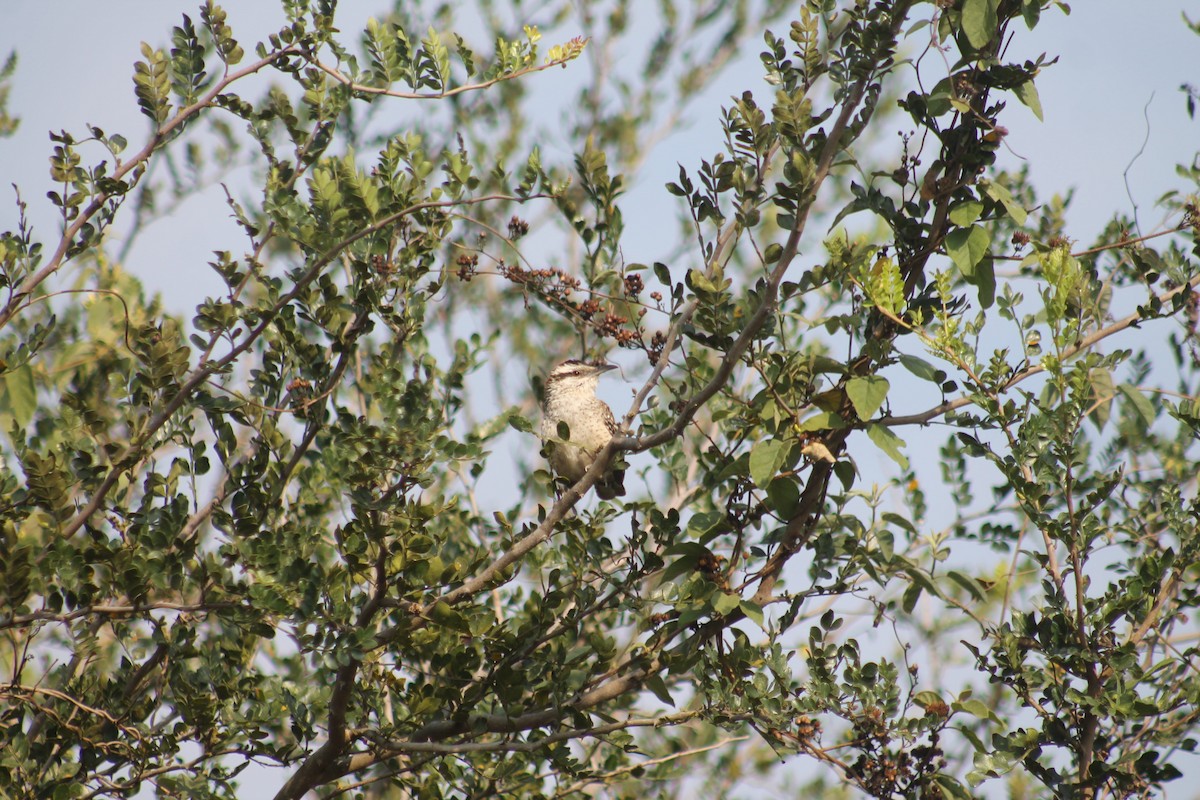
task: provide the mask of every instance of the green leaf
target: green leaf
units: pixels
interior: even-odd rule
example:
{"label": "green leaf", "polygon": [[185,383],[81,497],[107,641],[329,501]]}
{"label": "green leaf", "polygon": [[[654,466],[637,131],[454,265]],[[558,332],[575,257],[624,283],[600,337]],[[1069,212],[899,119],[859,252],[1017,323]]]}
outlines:
{"label": "green leaf", "polygon": [[782,518],[788,519],[794,515],[798,506],[800,493],[796,480],[789,476],[780,476],[771,480],[767,488],[768,502],[771,509]]}
{"label": "green leaf", "polygon": [[902,597],[902,607],[905,613],[910,614],[913,612],[921,594],[922,588],[917,582],[912,582],[905,590]]}
{"label": "green leaf", "polygon": [[936,691],[928,690],[924,690],[916,693],[913,697],[916,704],[922,708],[926,708],[933,704],[943,702],[940,695]]}
{"label": "green leaf", "polygon": [[938,773],[931,778],[935,784],[941,789],[943,797],[951,798],[951,800],[972,800],[972,795],[953,777],[944,773]]}
{"label": "green leaf", "polygon": [[664,703],[673,707],[675,704],[661,676],[655,674],[647,677],[643,680],[643,686],[650,691],[660,700]]}
{"label": "green leaf", "polygon": [[527,418],[520,414],[516,407],[510,409],[507,418],[507,424],[514,429],[523,433],[531,433],[533,430],[533,425]]}
{"label": "green leaf", "polygon": [[712,601],[712,606],[715,611],[722,616],[726,616],[734,610],[739,608],[741,604],[741,599],[739,595],[735,593],[730,593],[722,592],[715,595]]}
{"label": "green leaf", "polygon": [[660,262],[653,263],[653,271],[656,278],[663,286],[670,288],[673,284],[669,269],[666,265]]}
{"label": "green leaf", "polygon": [[466,633],[470,632],[469,626],[465,618],[456,610],[446,602],[439,600],[430,611],[430,618],[439,625]]}
{"label": "green leaf", "polygon": [[900,355],[898,360],[908,371],[920,379],[939,384],[945,380],[945,373],[920,357],[909,355]]}
{"label": "green leaf", "polygon": [[37,407],[36,389],[31,368],[27,363],[4,374],[5,391],[0,403],[10,412],[20,427],[24,428],[29,424]]}
{"label": "green leaf", "polygon": [[979,301],[982,308],[987,309],[993,305],[995,298],[995,292],[996,284],[995,280],[994,261],[991,257],[986,257],[977,265],[974,283],[977,287]]}
{"label": "green leaf", "polygon": [[749,464],[750,475],[755,484],[760,488],[766,488],[778,472],[784,461],[791,444],[774,438],[757,442],[752,448],[750,453]]}
{"label": "green leaf", "polygon": [[1037,24],[1040,18],[1041,8],[1040,0],[1024,0],[1022,7],[1022,15],[1028,29],[1032,30]]}
{"label": "green leaf", "polygon": [[972,47],[979,49],[986,47],[992,40],[997,32],[998,25],[997,8],[1000,0],[964,0],[961,15],[961,21],[962,29]]}
{"label": "green leaf", "polygon": [[1115,398],[1116,387],[1113,381],[1111,369],[1097,368],[1090,371],[1088,376],[1093,403],[1091,407],[1090,417],[1095,421],[1098,428],[1103,429],[1111,415],[1113,403],[1109,402]]}
{"label": "green leaf", "polygon": [[834,474],[838,477],[845,491],[851,491],[858,473],[852,459],[844,459],[836,463],[833,467]]}
{"label": "green leaf", "polygon": [[1017,202],[1007,187],[995,182],[986,180],[980,182],[980,188],[988,197],[1004,206],[1005,210],[1011,219],[1018,225],[1024,225],[1027,219],[1027,210]]}
{"label": "green leaf", "polygon": [[877,530],[875,537],[879,552],[882,556],[882,563],[890,562],[894,559],[895,553],[895,538],[892,532],[886,529]]}
{"label": "green leaf", "polygon": [[1127,383],[1120,383],[1117,388],[1133,406],[1142,420],[1148,427],[1154,423],[1156,415],[1152,404],[1137,387]]}
{"label": "green leaf", "polygon": [[[902,599],[902,606],[906,612],[911,613],[923,592],[938,598],[943,596],[931,579],[928,572],[908,561],[908,566],[903,570],[911,579],[911,583],[904,593]],[[906,561],[903,557],[899,557],[901,561]]]}
{"label": "green leaf", "polygon": [[909,461],[899,448],[904,447],[904,441],[889,428],[878,424],[871,423],[866,426],[867,436],[886,454],[891,458],[903,469],[907,470],[909,466]]}
{"label": "green leaf", "polygon": [[[689,521],[687,527],[688,534],[697,541],[704,542],[728,530],[724,515],[718,511],[709,511],[695,513]],[[693,547],[700,547],[692,543],[681,543],[678,547],[688,546]],[[674,548],[667,550],[672,553]]]}
{"label": "green leaf", "polygon": [[706,274],[696,269],[689,269],[685,276],[685,279],[688,286],[694,290],[701,293],[718,293],[721,289],[710,280]]}
{"label": "green leaf", "polygon": [[143,41],[141,51],[146,60],[135,62],[134,80],[135,84],[135,93],[143,113],[157,125],[164,123],[170,114],[168,69],[166,55]]}
{"label": "green leaf", "polygon": [[966,279],[974,283],[976,267],[983,258],[987,251],[989,243],[989,236],[985,229],[976,225],[966,228],[961,228],[950,232],[946,237],[946,243],[947,253],[958,267]]}
{"label": "green leaf", "polygon": [[740,600],[739,607],[746,617],[765,630],[764,619],[764,615],[761,607],[753,602],[745,600]]}
{"label": "green leaf", "polygon": [[967,591],[975,601],[980,602],[984,600],[986,596],[982,586],[972,577],[956,570],[948,570],[946,576]]}
{"label": "green leaf", "polygon": [[696,542],[679,542],[666,549],[662,556],[680,555],[663,572],[661,579],[662,583],[667,583],[684,574],[695,570],[699,559],[710,554],[709,549]]}
{"label": "green leaf", "polygon": [[958,226],[965,227],[971,225],[978,220],[982,213],[983,209],[983,205],[981,202],[972,200],[957,204],[949,213],[949,217],[952,222]]}
{"label": "green leaf", "polygon": [[995,717],[990,707],[986,704],[979,700],[971,698],[952,703],[952,709],[965,711],[980,719],[994,719]]}
{"label": "green leaf", "polygon": [[850,379],[846,384],[846,393],[860,419],[869,420],[881,406],[886,398],[890,385],[886,379],[880,376],[866,376]]}
{"label": "green leaf", "polygon": [[898,315],[902,312],[905,304],[904,281],[897,263],[891,258],[880,258],[866,274],[866,292],[871,301],[891,314]]}
{"label": "green leaf", "polygon": [[1019,100],[1031,110],[1039,120],[1043,120],[1043,113],[1039,95],[1032,78],[1024,83],[1015,88],[1014,92]]}
{"label": "green leaf", "polygon": [[111,346],[123,340],[126,328],[125,305],[121,300],[111,294],[102,294],[94,297],[86,306],[88,314],[86,325],[89,337],[92,341]]}
{"label": "green leaf", "polygon": [[839,415],[833,412],[821,412],[807,418],[797,425],[798,432],[805,432],[827,430],[838,430],[846,427],[846,421]]}

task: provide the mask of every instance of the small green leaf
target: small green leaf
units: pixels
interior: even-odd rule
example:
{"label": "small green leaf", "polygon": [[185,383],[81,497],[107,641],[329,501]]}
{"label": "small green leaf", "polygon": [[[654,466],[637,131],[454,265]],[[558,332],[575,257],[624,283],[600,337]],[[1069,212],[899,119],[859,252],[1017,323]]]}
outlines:
{"label": "small green leaf", "polygon": [[675,703],[669,692],[663,679],[658,675],[650,675],[643,680],[643,686],[650,691],[660,700],[664,703],[673,707]]}
{"label": "small green leaf", "polygon": [[1148,426],[1153,424],[1156,417],[1153,405],[1137,387],[1127,383],[1121,383],[1116,387],[1126,398],[1132,405],[1142,420]]}
{"label": "small green leaf", "polygon": [[751,449],[749,461],[750,476],[756,485],[761,488],[766,488],[778,472],[784,461],[790,447],[789,443],[775,439],[768,439],[756,443]]}
{"label": "small green leaf", "polygon": [[1027,219],[1027,210],[1016,201],[1007,187],[992,181],[980,181],[980,187],[985,194],[994,201],[1002,204],[1010,218],[1018,225],[1024,225]]}
{"label": "small green leaf", "polygon": [[440,625],[456,630],[469,633],[470,630],[466,620],[461,613],[444,601],[438,601],[430,611],[430,618]]}
{"label": "small green leaf", "polygon": [[885,378],[878,376],[867,376],[850,379],[846,384],[846,392],[860,419],[869,420],[881,406],[886,398],[890,385]]}
{"label": "small green leaf", "polygon": [[699,270],[695,269],[690,269],[686,274],[685,279],[689,287],[698,292],[705,293],[716,293],[720,291],[719,287],[711,281],[707,275]]}
{"label": "small green leaf", "polygon": [[979,700],[975,699],[965,699],[965,700],[953,702],[952,707],[956,710],[962,710],[967,712],[980,719],[990,719],[993,715],[991,710],[986,704]]}
{"label": "small green leaf", "polygon": [[913,612],[921,594],[922,587],[914,581],[905,590],[902,597],[902,607],[905,613],[910,614]]}
{"label": "small green leaf", "polygon": [[111,346],[124,339],[126,327],[125,304],[118,298],[109,294],[102,294],[94,297],[86,305],[88,317],[86,325],[89,338],[94,342]]}
{"label": "small green leaf", "polygon": [[1114,403],[1110,402],[1115,399],[1116,387],[1113,381],[1111,371],[1103,368],[1097,368],[1090,371],[1088,376],[1091,394],[1093,401],[1089,415],[1095,423],[1099,429],[1103,429],[1110,417]]}
{"label": "small green leaf", "polygon": [[845,491],[850,491],[853,487],[857,474],[857,470],[852,459],[846,459],[836,463],[833,467],[834,474],[838,477]]}
{"label": "small green leaf", "polygon": [[1032,31],[1040,19],[1041,7],[1040,2],[1032,2],[1029,0],[1024,1],[1022,7],[1022,15],[1028,29]]}
{"label": "small green leaf", "polygon": [[934,583],[930,575],[925,569],[908,562],[910,565],[905,571],[913,580],[917,584],[921,586],[923,591],[927,592],[936,597],[942,598],[943,595]]}
{"label": "small green leaf", "polygon": [[[720,511],[708,511],[695,513],[688,522],[687,529],[689,536],[701,542],[706,541],[726,531],[725,516]],[[697,547],[694,543],[682,543],[680,547],[686,546]],[[673,551],[668,549],[668,553]]]}
{"label": "small green leaf", "polygon": [[977,287],[980,306],[984,309],[988,309],[993,305],[995,298],[995,282],[994,259],[990,257],[984,257],[977,266],[974,283]]}
{"label": "small green leaf", "polygon": [[948,578],[955,582],[969,593],[974,601],[980,602],[985,599],[985,593],[980,583],[970,576],[956,570],[949,570],[946,574]]}
{"label": "small green leaf", "polygon": [[974,225],[968,228],[962,228],[951,231],[946,237],[946,246],[947,252],[967,280],[974,282],[976,267],[988,250],[989,238],[986,229]]}
{"label": "small green leaf", "polygon": [[846,427],[846,421],[839,415],[833,412],[821,412],[807,418],[796,426],[799,432],[805,432],[825,430],[838,430]]}
{"label": "small green leaf", "polygon": [[945,380],[945,373],[920,357],[909,355],[900,355],[898,360],[910,373],[923,380],[940,384]]}
{"label": "small green leaf", "polygon": [[867,435],[881,450],[891,458],[903,469],[907,470],[909,466],[909,461],[900,449],[904,445],[904,441],[889,428],[881,425],[871,423],[866,426]]}
{"label": "small green leaf", "polygon": [[695,570],[699,559],[711,553],[707,548],[696,542],[680,542],[669,547],[663,554],[664,558],[674,555],[679,555],[664,571],[661,577],[662,583],[667,583],[684,574]]}
{"label": "small green leaf", "polygon": [[883,529],[876,532],[875,540],[879,551],[883,558],[883,562],[890,562],[894,559],[895,551],[895,538],[892,532],[886,529]]}
{"label": "small green leaf", "polygon": [[24,428],[29,424],[37,407],[36,389],[31,368],[27,363],[8,372],[4,376],[5,393],[0,402],[13,416],[20,427]]}
{"label": "small green leaf", "polygon": [[717,594],[712,601],[712,606],[715,612],[724,617],[741,606],[741,599],[738,594],[721,592]]}
{"label": "small green leaf", "polygon": [[666,265],[660,262],[653,263],[653,271],[656,278],[663,286],[670,288],[673,284],[669,269]]}
{"label": "small green leaf", "polygon": [[529,433],[533,431],[532,423],[515,409],[510,409],[507,420],[509,426],[518,431],[524,433]]}
{"label": "small green leaf", "polygon": [[927,708],[931,705],[943,702],[940,695],[936,692],[931,690],[925,690],[916,693],[913,697],[916,704],[922,708]]}
{"label": "small green leaf", "polygon": [[739,602],[739,607],[748,619],[752,621],[761,628],[765,629],[764,624],[764,616],[762,608],[758,605],[750,601],[743,600]]}
{"label": "small green leaf", "polygon": [[776,514],[785,519],[791,518],[795,513],[799,503],[800,492],[796,481],[790,477],[780,476],[771,480],[767,488],[768,502],[770,507]]}
{"label": "small green leaf", "polygon": [[981,202],[972,200],[957,204],[949,213],[949,218],[954,224],[964,227],[971,225],[978,220],[982,213],[983,209],[983,205]]}
{"label": "small green leaf", "polygon": [[1014,92],[1019,100],[1031,110],[1039,120],[1043,120],[1043,113],[1039,95],[1033,80],[1031,79],[1015,88]]}
{"label": "small green leaf", "polygon": [[951,800],[972,800],[972,795],[954,778],[944,773],[939,773],[933,776],[932,780],[941,790],[943,797],[951,798]]}
{"label": "small green leaf", "polygon": [[996,35],[998,26],[997,8],[1000,0],[964,0],[961,15],[961,21],[962,29],[972,47],[981,49],[988,45]]}

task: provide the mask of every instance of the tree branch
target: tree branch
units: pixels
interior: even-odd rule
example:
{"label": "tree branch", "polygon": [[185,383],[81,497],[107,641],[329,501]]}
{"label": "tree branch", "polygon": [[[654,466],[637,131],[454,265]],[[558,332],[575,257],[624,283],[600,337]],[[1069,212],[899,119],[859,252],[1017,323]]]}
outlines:
{"label": "tree branch", "polygon": [[[229,85],[270,65],[281,58],[299,53],[298,47],[291,46],[272,53],[260,60],[236,72],[226,75],[213,86],[203,98],[181,110],[171,119],[158,128],[142,150],[129,161],[119,165],[113,172],[111,179],[118,182],[137,167],[145,163],[170,134],[181,128],[185,123],[201,111],[211,106],[215,100]],[[20,308],[22,301],[61,267],[67,252],[82,228],[94,217],[113,196],[101,191],[96,193],[93,199],[64,232],[54,253],[43,268],[25,280],[0,311],[0,328],[4,328]]]}

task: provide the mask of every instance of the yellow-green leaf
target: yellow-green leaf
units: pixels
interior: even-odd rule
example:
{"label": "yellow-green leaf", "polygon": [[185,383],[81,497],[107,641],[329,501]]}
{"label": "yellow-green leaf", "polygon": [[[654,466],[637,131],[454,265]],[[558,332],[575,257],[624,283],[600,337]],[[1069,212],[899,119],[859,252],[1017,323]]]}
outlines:
{"label": "yellow-green leaf", "polygon": [[1010,218],[1019,225],[1024,225],[1027,218],[1027,213],[1024,207],[1020,205],[1005,186],[991,181],[980,181],[980,187],[985,194],[993,200],[1002,204]]}
{"label": "yellow-green leaf", "polygon": [[659,675],[652,675],[643,680],[643,686],[650,691],[660,700],[666,704],[673,707],[675,703],[668,690],[665,683]]}
{"label": "yellow-green leaf", "polygon": [[878,376],[866,376],[850,379],[846,385],[846,392],[860,419],[869,420],[881,406],[886,398],[890,385],[885,378]]}
{"label": "yellow-green leaf", "polygon": [[5,389],[4,396],[0,401],[12,415],[20,427],[26,427],[30,422],[37,407],[36,392],[32,370],[27,363],[8,372],[4,376]]}
{"label": "yellow-green leaf", "polygon": [[768,439],[757,443],[752,447],[749,460],[750,477],[759,488],[766,488],[778,472],[786,457],[789,447],[789,443],[774,439]]}
{"label": "yellow-green leaf", "polygon": [[1019,100],[1031,110],[1039,120],[1043,120],[1043,113],[1039,95],[1033,80],[1031,79],[1015,88],[1014,92]]}
{"label": "yellow-green leaf", "polygon": [[954,224],[965,227],[972,224],[979,219],[983,210],[983,204],[978,201],[972,200],[959,203],[949,212],[949,218]]}
{"label": "yellow-green leaf", "polygon": [[998,26],[997,9],[1000,0],[964,0],[961,16],[962,29],[972,47],[980,49],[988,45],[996,35]]}
{"label": "yellow-green leaf", "polygon": [[1155,412],[1152,404],[1137,387],[1127,383],[1120,383],[1117,388],[1131,404],[1146,425],[1149,426],[1153,424],[1155,420]]}
{"label": "yellow-green leaf", "polygon": [[894,433],[887,427],[876,424],[868,424],[865,431],[872,442],[891,458],[903,469],[907,470],[909,466],[909,461],[900,449],[904,444],[903,440]]}
{"label": "yellow-green leaf", "polygon": [[986,230],[979,226],[974,225],[968,228],[962,228],[951,231],[946,237],[946,245],[947,253],[966,278],[974,283],[975,269],[987,251],[989,243],[989,237]]}

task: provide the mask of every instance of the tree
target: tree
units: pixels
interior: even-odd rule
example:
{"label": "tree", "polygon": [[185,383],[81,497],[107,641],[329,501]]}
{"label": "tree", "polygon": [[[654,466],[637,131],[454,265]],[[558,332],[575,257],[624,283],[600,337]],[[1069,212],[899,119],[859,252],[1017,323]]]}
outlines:
{"label": "tree", "polygon": [[[564,39],[542,54],[538,29],[481,3],[491,53],[475,52],[444,9],[418,20],[402,5],[358,35],[338,31],[332,1],[284,0],[288,24],[254,49],[239,44],[224,11],[209,1],[174,29],[169,47],[144,46],[134,73],[136,100],[152,127],[140,149],[103,130],[52,134],[51,181],[62,230],[46,239],[25,220],[0,238],[3,456],[0,558],[4,586],[1,787],[11,797],[237,796],[239,774],[252,762],[284,769],[278,797],[580,797],[594,795],[729,796],[752,774],[801,783],[807,793],[958,798],[1006,790],[1014,796],[1126,797],[1156,794],[1195,745],[1197,569],[1198,214],[1194,196],[1164,197],[1170,224],[1142,235],[1120,214],[1091,247],[1067,238],[1068,202],[1039,200],[1032,175],[997,169],[1007,102],[1040,109],[1035,78],[1054,59],[1007,61],[1008,44],[1062,5],[1051,0],[828,1],[751,6],[661,4],[657,29],[630,4],[552,3],[536,16],[576,24],[593,38]],[[257,165],[258,187],[227,186],[228,208],[245,235],[207,262],[227,287],[184,320],[166,311],[122,265],[120,253],[146,224],[233,162]],[[734,97],[719,119],[726,147],[680,172],[658,200],[665,233],[679,222],[674,254],[646,265],[623,241],[622,192],[647,152],[722,65],[764,32],[763,82]],[[614,357],[636,381],[617,436],[582,481],[557,493],[536,449],[538,377],[559,357]],[[561,159],[529,115],[545,70],[578,73],[577,117],[561,132],[575,158]],[[598,502],[587,491],[612,459],[628,466],[626,499]],[[623,72],[636,46],[646,55],[633,78]],[[936,447],[941,485],[924,469]]]}

